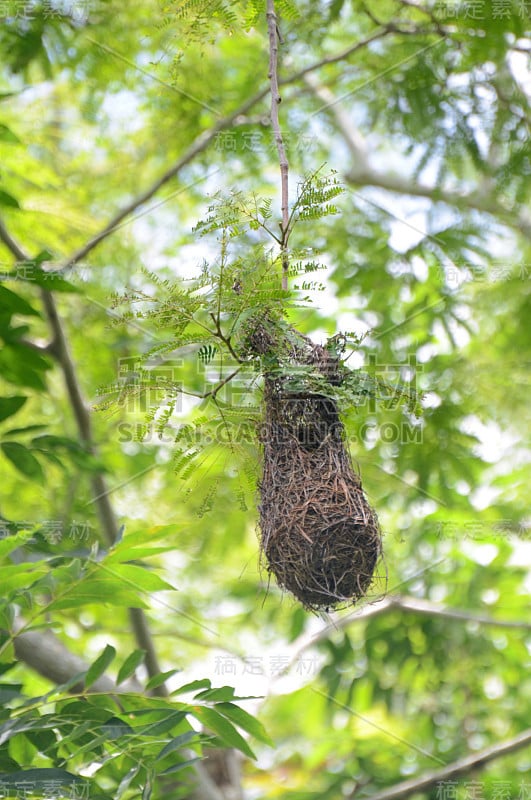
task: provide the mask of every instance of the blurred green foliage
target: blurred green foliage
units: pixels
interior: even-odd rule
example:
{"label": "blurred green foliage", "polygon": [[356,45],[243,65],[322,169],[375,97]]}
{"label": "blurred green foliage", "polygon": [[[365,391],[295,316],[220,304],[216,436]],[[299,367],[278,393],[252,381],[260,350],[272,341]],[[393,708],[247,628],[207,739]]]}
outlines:
{"label": "blurred green foliage", "polygon": [[[131,5],[100,1],[89,4],[14,3],[0,22],[0,218],[32,260],[18,260],[1,244],[0,324],[1,598],[0,778],[7,787],[24,776],[43,797],[48,780],[68,796],[88,785],[91,798],[188,797],[195,776],[188,762],[222,746],[244,753],[243,784],[248,797],[333,798],[372,794],[517,734],[529,724],[529,414],[531,228],[526,220],[529,200],[529,13],[521,3],[419,4],[386,0],[375,8],[358,1],[281,3],[282,125],[290,159],[291,187],[324,164],[343,175],[348,191],[336,201],[340,213],[306,221],[293,231],[293,250],[327,267],[294,295],[288,321],[322,343],[342,329],[360,337],[348,365],[392,385],[405,385],[425,396],[422,419],[367,396],[345,411],[350,446],[384,530],[387,579],[373,593],[408,600],[342,612],[333,619],[312,617],[268,583],[258,564],[255,485],[259,469],[259,446],[245,427],[236,446],[224,433],[177,475],[172,466],[175,434],[206,409],[180,397],[162,426],[156,414],[146,431],[145,414],[160,402],[160,383],[146,399],[134,394],[121,407],[92,413],[97,456],[79,435],[43,310],[42,289],[53,290],[81,387],[93,407],[101,405],[101,387],[122,383],[150,351],[160,374],[200,392],[216,383],[216,354],[200,343],[168,355],[175,320],[170,307],[163,325],[116,314],[111,295],[158,296],[216,262],[219,250],[194,233],[218,191],[265,197],[272,230],[279,216],[278,168],[265,95],[184,165],[177,175],[69,271],[49,276],[225,116],[267,87],[268,43],[262,4],[244,3],[184,4],[147,0]],[[67,685],[54,687],[15,655],[20,632],[48,630],[92,666]],[[459,780],[454,797],[466,800],[478,780],[485,800],[526,800],[530,757],[521,750]],[[363,179],[328,108],[293,74],[323,59],[318,79],[339,97],[350,124],[365,140],[369,159],[397,190]],[[165,675],[150,680],[126,610],[144,607]],[[94,503],[92,478],[105,474],[124,537],[109,548]],[[136,684],[118,695],[87,691],[106,674]],[[234,248],[263,254],[266,239],[252,229]],[[336,61],[333,56],[380,32],[373,42]],[[171,695],[164,699],[149,693],[165,676]],[[237,388],[219,398],[228,404],[238,401]],[[454,800],[433,786],[432,800]],[[399,192],[404,184],[432,190]]]}

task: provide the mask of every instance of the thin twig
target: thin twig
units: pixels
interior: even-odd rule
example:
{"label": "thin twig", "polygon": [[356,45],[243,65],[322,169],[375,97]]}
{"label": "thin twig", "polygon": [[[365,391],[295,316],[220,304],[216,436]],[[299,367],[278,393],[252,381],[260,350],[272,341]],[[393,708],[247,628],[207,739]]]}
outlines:
{"label": "thin twig", "polygon": [[527,620],[513,620],[499,619],[473,610],[454,608],[447,606],[443,606],[430,601],[409,596],[399,596],[395,598],[391,598],[391,605],[404,610],[422,615],[475,623],[479,625],[502,628],[508,628],[524,630],[531,630],[531,621]]}
{"label": "thin twig", "polygon": [[279,85],[285,85],[298,81],[306,75],[328,65],[337,63],[344,60],[375,41],[388,35],[394,32],[387,28],[383,28],[376,31],[363,40],[359,41],[342,51],[334,55],[325,57],[283,79],[279,79]]}
{"label": "thin twig", "polygon": [[201,134],[181,157],[159,178],[149,187],[116,213],[114,217],[95,235],[79,249],[66,259],[61,268],[57,270],[57,274],[68,271],[85,257],[102,241],[115,231],[121,222],[150,199],[167,183],[176,176],[186,166],[205,150],[220,132],[232,126],[239,118],[266,96],[268,90],[264,89],[247,100],[234,111],[217,122],[215,126]]}
{"label": "thin twig", "polygon": [[10,252],[14,255],[18,262],[24,262],[28,260],[25,254],[7,230],[2,219],[0,219],[0,239],[5,245]]}
{"label": "thin twig", "polygon": [[518,630],[531,630],[531,623],[527,620],[510,620],[500,619],[471,610],[445,606],[422,599],[406,595],[385,596],[379,603],[369,604],[346,615],[334,619],[319,631],[301,643],[290,660],[280,673],[278,677],[288,674],[292,666],[299,661],[304,652],[329,638],[331,634],[347,628],[351,625],[397,609],[426,616],[437,617],[444,619],[475,623],[482,626],[513,629]]}
{"label": "thin twig", "polygon": [[225,378],[220,381],[213,389],[199,396],[200,398],[205,399],[209,397],[216,398],[218,392],[228,383],[241,371],[242,367],[239,367],[231,373]]}
{"label": "thin twig", "polygon": [[[369,796],[366,800],[400,800],[414,794],[423,793],[440,783],[455,779],[462,775],[467,774],[483,766],[489,762],[517,751],[531,744],[531,729],[527,729],[513,738],[487,748],[458,760],[438,770],[427,772],[421,777],[401,782],[389,788]],[[355,797],[351,793],[348,797]]]}
{"label": "thin twig", "polygon": [[267,0],[267,10],[266,14],[268,25],[270,52],[269,74],[271,97],[271,124],[277,147],[281,177],[281,210],[282,214],[281,237],[282,285],[283,290],[288,290],[288,274],[289,266],[287,248],[289,233],[289,187],[288,182],[289,166],[279,122],[278,107],[281,101],[278,80],[278,46],[279,40],[278,25],[275,10],[274,0]]}

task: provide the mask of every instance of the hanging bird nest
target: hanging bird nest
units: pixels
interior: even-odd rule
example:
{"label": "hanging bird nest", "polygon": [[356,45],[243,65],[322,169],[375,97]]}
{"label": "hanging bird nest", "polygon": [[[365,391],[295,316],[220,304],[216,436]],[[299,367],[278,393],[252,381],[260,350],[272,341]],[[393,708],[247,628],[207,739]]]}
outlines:
{"label": "hanging bird nest", "polygon": [[[263,469],[260,484],[260,532],[262,557],[267,570],[275,576],[279,586],[293,593],[307,609],[315,610],[352,604],[368,593],[382,549],[380,531],[376,514],[366,499],[359,476],[354,470],[345,442],[345,433],[332,388],[341,384],[341,365],[327,350],[290,328],[288,338],[281,343],[280,352],[284,352],[283,368],[265,372],[265,416],[261,434]],[[263,323],[254,327],[248,341],[250,348],[263,354],[279,352],[277,336]],[[318,375],[321,391],[315,391],[311,372]],[[292,376],[296,366],[301,368],[302,376]]]}

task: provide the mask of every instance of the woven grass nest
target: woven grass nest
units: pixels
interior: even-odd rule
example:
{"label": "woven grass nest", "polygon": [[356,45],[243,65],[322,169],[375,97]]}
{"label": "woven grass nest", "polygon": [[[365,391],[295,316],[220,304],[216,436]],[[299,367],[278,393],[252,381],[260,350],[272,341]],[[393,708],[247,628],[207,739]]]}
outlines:
{"label": "woven grass nest", "polygon": [[[366,595],[371,585],[382,550],[380,530],[376,514],[366,499],[359,476],[354,470],[345,442],[345,432],[331,387],[341,384],[341,368],[325,349],[292,329],[289,340],[284,342],[285,364],[313,368],[323,376],[331,390],[328,394],[312,392],[310,381],[307,386],[278,370],[265,375],[264,402],[264,423],[261,433],[263,464],[260,485],[260,541],[262,558],[267,571],[275,576],[279,586],[291,592],[306,608],[314,611],[350,605]],[[278,341],[263,322],[254,328],[251,344],[255,352],[267,353],[274,343],[278,350]]]}

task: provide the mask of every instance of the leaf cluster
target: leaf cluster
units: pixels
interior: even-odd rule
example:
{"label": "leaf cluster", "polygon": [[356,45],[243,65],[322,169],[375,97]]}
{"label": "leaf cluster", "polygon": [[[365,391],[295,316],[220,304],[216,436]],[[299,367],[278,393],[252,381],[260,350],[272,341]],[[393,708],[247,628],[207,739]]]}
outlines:
{"label": "leaf cluster", "polygon": [[[244,734],[270,745],[270,740],[260,722],[237,704],[241,699],[230,686],[212,687],[209,678],[175,686],[166,700],[149,695],[164,682],[171,681],[177,669],[141,679],[146,652],[138,648],[119,661],[116,647],[109,642],[86,670],[40,696],[28,696],[24,684],[9,675],[14,667],[14,643],[19,635],[42,628],[43,615],[103,605],[117,613],[131,605],[145,607],[150,593],[174,589],[147,564],[146,560],[174,547],[167,538],[174,526],[129,533],[107,551],[94,551],[84,557],[41,553],[37,560],[26,559],[31,545],[30,532],[7,536],[0,541],[0,578],[4,590],[0,607],[0,695],[3,707],[0,716],[0,768],[3,784],[13,785],[23,777],[35,794],[50,794],[52,782],[58,793],[69,791],[72,784],[90,786],[90,794],[101,798],[132,797],[141,790],[144,798],[163,795],[169,775],[180,774],[175,796],[184,797],[189,790],[190,767],[212,747],[233,747],[253,759],[254,753]],[[114,666],[116,693],[103,692],[100,681]],[[15,630],[15,617],[23,613],[25,622]],[[80,777],[90,764],[92,778]],[[191,697],[188,703],[181,696]]]}

